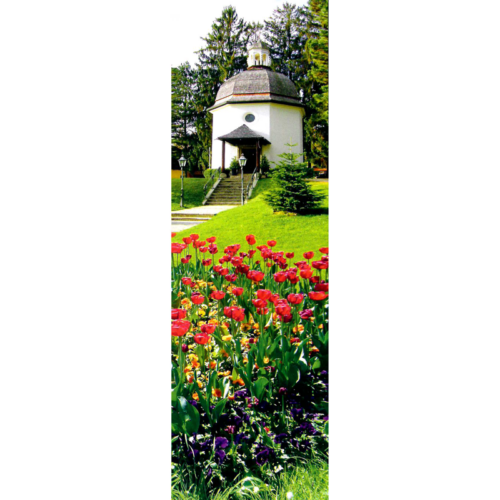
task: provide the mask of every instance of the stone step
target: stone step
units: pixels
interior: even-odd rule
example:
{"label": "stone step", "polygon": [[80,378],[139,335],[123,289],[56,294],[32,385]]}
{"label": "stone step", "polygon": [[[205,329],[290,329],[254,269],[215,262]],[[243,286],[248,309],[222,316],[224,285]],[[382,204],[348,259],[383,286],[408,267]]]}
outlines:
{"label": "stone step", "polygon": [[172,218],[187,218],[198,217],[210,219],[215,215],[211,214],[197,214],[192,212],[190,213],[183,213],[180,212],[176,213],[172,213]]}
{"label": "stone step", "polygon": [[210,218],[197,217],[185,218],[177,218],[173,216],[172,215],[171,222],[176,223],[174,222],[181,223],[187,223],[191,222],[200,223],[205,222],[211,220]]}

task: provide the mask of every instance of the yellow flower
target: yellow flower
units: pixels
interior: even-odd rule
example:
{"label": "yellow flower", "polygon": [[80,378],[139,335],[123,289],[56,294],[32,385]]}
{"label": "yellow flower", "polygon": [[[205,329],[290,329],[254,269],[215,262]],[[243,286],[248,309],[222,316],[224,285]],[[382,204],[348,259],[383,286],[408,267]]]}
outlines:
{"label": "yellow flower", "polygon": [[203,385],[201,381],[199,380],[197,380],[197,384],[200,389],[204,386]]}
{"label": "yellow flower", "polygon": [[215,319],[210,319],[209,321],[208,319],[208,324],[217,325],[218,325],[218,321]]}
{"label": "yellow flower", "polygon": [[197,401],[199,400],[199,397],[197,393],[195,391],[192,395],[193,399]]}
{"label": "yellow flower", "polygon": [[212,317],[217,315],[217,311],[215,310],[213,310],[209,312],[209,317]]}
{"label": "yellow flower", "polygon": [[222,340],[225,341],[229,341],[233,338],[232,337],[231,335],[226,335],[222,337]]}
{"label": "yellow flower", "polygon": [[205,311],[201,308],[200,307],[197,311],[197,313],[200,317],[204,317],[205,315]]}
{"label": "yellow flower", "polygon": [[211,369],[215,369],[217,365],[218,364],[214,361],[211,361],[210,363],[210,367]]}
{"label": "yellow flower", "polygon": [[241,345],[245,347],[249,345],[249,339],[247,338],[242,338],[240,341]]}
{"label": "yellow flower", "polygon": [[267,364],[269,363],[269,359],[266,355],[266,357],[264,357],[264,363]]}
{"label": "yellow flower", "polygon": [[192,362],[192,366],[195,368],[199,368],[200,367],[200,363],[196,360],[193,360]]}
{"label": "yellow flower", "polygon": [[192,360],[198,361],[198,356],[195,354],[189,354],[188,357],[191,361]]}
{"label": "yellow flower", "polygon": [[246,364],[248,363],[248,358],[244,357],[243,359],[243,363]]}
{"label": "yellow flower", "polygon": [[301,325],[299,325],[293,328],[293,333],[303,332],[304,331],[304,327],[301,323]]}
{"label": "yellow flower", "polygon": [[246,332],[250,330],[251,326],[251,324],[249,323],[243,323],[240,328],[242,332]]}
{"label": "yellow flower", "polygon": [[187,365],[184,369],[184,373],[187,373],[191,371],[192,369],[191,365]]}

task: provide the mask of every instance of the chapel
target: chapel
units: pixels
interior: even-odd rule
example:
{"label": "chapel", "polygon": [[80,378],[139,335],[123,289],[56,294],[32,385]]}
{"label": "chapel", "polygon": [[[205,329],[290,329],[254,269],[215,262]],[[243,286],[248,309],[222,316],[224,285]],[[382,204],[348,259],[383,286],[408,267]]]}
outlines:
{"label": "chapel", "polygon": [[293,152],[303,154],[303,120],[305,113],[295,86],[289,78],[272,70],[269,47],[263,41],[258,41],[248,49],[248,69],[226,80],[219,89],[214,105],[208,109],[213,114],[212,157],[212,168],[227,168],[234,157],[239,158],[243,153],[247,160],[244,173],[252,173],[259,166],[263,153],[272,162],[280,161],[279,155],[287,151],[286,143],[297,144]]}

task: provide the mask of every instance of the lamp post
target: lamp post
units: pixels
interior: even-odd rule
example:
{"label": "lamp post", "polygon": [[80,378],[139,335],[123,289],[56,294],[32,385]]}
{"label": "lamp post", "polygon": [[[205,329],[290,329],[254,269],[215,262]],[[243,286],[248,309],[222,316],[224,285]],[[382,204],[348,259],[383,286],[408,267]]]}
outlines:
{"label": "lamp post", "polygon": [[239,157],[239,162],[241,169],[241,205],[245,204],[244,203],[244,176],[243,172],[247,161],[242,152],[240,159]]}
{"label": "lamp post", "polygon": [[181,190],[180,207],[183,208],[183,183],[184,175],[183,170],[186,165],[186,160],[183,155],[182,155],[180,159],[179,160],[179,164],[181,168]]}

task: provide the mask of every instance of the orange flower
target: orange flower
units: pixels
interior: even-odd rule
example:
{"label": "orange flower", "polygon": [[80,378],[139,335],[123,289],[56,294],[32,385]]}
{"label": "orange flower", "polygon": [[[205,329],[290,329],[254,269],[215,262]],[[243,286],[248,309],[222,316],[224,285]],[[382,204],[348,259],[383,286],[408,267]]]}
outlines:
{"label": "orange flower", "polygon": [[232,401],[233,399],[234,401],[234,395],[230,395],[229,394],[228,399]]}
{"label": "orange flower", "polygon": [[199,362],[197,360],[193,360],[192,362],[192,366],[195,368],[199,368],[200,366]]}
{"label": "orange flower", "polygon": [[193,399],[197,401],[199,401],[199,397],[197,393],[196,392],[192,394]]}
{"label": "orange flower", "polygon": [[212,395],[217,398],[220,398],[222,395],[222,393],[220,389],[217,389],[213,388],[212,391]]}
{"label": "orange flower", "polygon": [[211,361],[210,363],[210,367],[211,369],[215,369],[217,367],[217,363],[215,361]]}

